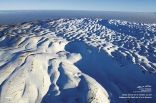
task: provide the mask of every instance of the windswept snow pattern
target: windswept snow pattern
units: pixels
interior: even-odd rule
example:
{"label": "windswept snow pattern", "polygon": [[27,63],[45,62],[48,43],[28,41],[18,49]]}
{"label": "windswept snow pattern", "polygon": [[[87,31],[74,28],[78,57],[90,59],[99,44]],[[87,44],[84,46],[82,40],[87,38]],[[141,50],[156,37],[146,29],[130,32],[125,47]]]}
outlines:
{"label": "windswept snow pattern", "polygon": [[[13,25],[4,25],[0,26],[0,103],[154,103],[156,100],[156,89],[153,87],[156,87],[156,74],[155,76],[156,68],[156,24],[139,23],[117,20],[113,19],[109,20],[84,18],[74,19],[63,19],[51,20],[47,20],[21,23]],[[136,87],[142,85],[152,85],[152,98],[148,99],[128,99],[130,98],[121,99],[118,97],[125,93],[132,94]]]}

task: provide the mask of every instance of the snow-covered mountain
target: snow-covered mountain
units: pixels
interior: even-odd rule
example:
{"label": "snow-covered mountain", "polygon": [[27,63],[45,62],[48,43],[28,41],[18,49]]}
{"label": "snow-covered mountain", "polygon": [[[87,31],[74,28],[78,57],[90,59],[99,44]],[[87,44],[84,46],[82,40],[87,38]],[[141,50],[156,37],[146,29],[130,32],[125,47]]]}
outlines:
{"label": "snow-covered mountain", "polygon": [[[47,20],[21,23],[12,25],[4,25],[0,26],[0,103],[154,103],[156,95],[156,74],[156,24],[138,23],[118,20],[110,19],[112,20],[94,19],[85,18],[73,19],[68,19],[62,18],[55,20]],[[152,90],[148,94],[152,94],[152,98],[119,98],[124,94],[138,94],[133,92],[136,91],[138,86],[149,86],[150,85]],[[146,92],[140,94],[147,94]]]}

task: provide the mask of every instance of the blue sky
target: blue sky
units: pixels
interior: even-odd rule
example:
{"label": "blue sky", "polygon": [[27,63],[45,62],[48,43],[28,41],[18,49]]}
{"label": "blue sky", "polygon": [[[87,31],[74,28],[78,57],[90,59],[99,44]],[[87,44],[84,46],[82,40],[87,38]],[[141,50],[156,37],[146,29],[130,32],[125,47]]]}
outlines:
{"label": "blue sky", "polygon": [[122,11],[139,12],[156,12],[156,0],[0,0],[0,10],[83,10],[106,11]]}

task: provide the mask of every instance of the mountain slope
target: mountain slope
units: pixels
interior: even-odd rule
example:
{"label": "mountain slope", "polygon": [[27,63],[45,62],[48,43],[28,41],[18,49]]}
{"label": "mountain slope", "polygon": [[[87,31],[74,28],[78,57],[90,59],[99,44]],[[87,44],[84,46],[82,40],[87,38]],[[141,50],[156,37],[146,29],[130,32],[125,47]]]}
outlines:
{"label": "mountain slope", "polygon": [[[127,102],[134,103],[146,103],[155,101],[155,98],[145,99],[131,99],[127,98],[123,99],[119,98],[122,94],[134,94],[134,92],[137,88],[139,86],[151,85],[152,87],[156,86],[154,82],[156,79],[155,75],[156,69],[156,24],[137,23],[117,20],[109,20],[95,19],[82,18],[78,19],[67,19],[49,20],[32,22],[12,25],[4,25],[0,27],[0,100],[1,103],[53,103],[123,103]],[[152,88],[152,93],[152,97],[156,96],[156,89]]]}

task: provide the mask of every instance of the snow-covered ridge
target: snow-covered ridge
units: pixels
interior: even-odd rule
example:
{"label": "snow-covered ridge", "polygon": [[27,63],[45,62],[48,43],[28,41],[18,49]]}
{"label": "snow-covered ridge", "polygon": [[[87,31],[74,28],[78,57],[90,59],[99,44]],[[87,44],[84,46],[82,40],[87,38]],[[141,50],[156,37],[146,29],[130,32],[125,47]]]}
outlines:
{"label": "snow-covered ridge", "polygon": [[[152,82],[155,81],[156,63],[156,24],[137,23],[133,22],[114,20],[91,19],[87,18],[71,19],[66,19],[62,18],[57,20],[48,20],[24,23],[12,25],[4,25],[0,27],[0,99],[0,103],[52,103],[50,102],[59,103],[110,103],[108,102],[117,103],[124,103],[130,100],[129,99],[119,99],[119,96],[123,93],[128,92],[132,92],[134,88],[141,84],[144,85],[149,85],[156,86],[156,84]],[[131,100],[134,103],[139,103],[143,100]],[[155,97],[149,101],[154,101]]]}

